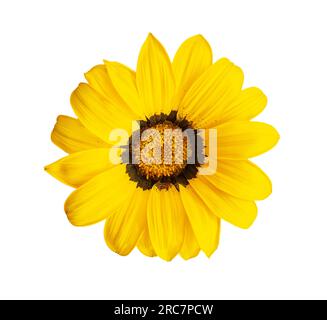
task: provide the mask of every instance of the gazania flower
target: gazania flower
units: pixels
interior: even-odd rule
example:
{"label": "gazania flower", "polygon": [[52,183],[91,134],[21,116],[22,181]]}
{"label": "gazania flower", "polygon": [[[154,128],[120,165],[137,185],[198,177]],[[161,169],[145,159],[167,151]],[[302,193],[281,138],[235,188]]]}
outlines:
{"label": "gazania flower", "polygon": [[[182,44],[171,62],[164,48],[154,36],[150,34],[143,45],[139,55],[136,72],[117,62],[106,61],[85,73],[86,83],[81,83],[71,95],[71,104],[77,117],[59,116],[52,134],[52,141],[69,155],[44,168],[54,177],[76,189],[68,198],[65,204],[65,211],[70,222],[77,226],[85,226],[106,220],[104,235],[109,248],[121,255],[127,255],[136,247],[147,256],[158,256],[169,261],[179,254],[186,259],[197,256],[201,249],[208,257],[218,248],[221,219],[242,228],[249,228],[257,216],[256,200],[262,200],[270,194],[272,189],[270,180],[255,164],[248,160],[272,148],[278,141],[279,135],[271,125],[250,121],[265,108],[267,100],[262,91],[255,87],[242,89],[243,71],[224,57],[213,64],[211,48],[205,39],[200,35],[189,38]],[[117,128],[126,130],[130,138],[133,132],[132,121],[139,122],[139,130],[157,129],[161,137],[157,143],[160,148],[164,148],[163,133],[165,129],[216,129],[217,135],[217,169],[207,175],[198,173],[204,165],[197,160],[194,164],[188,164],[182,151],[180,163],[156,164],[142,162],[128,163],[122,160],[125,152],[132,149],[131,138],[121,145],[120,163],[111,162],[110,153],[115,142],[110,139],[111,132]],[[205,157],[209,158],[207,136],[205,140]],[[146,147],[140,143],[140,149]]]}

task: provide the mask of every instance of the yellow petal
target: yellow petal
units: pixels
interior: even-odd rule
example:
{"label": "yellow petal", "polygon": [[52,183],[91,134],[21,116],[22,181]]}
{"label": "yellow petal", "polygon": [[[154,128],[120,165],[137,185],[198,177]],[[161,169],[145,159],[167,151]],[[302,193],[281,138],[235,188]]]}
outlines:
{"label": "yellow petal", "polygon": [[185,213],[178,191],[174,188],[170,188],[168,191],[164,190],[159,190],[155,187],[151,189],[147,209],[147,218],[151,242],[157,255],[163,259],[169,261],[175,257],[180,250],[183,243],[184,236]]}
{"label": "yellow petal", "polygon": [[181,197],[186,213],[191,225],[195,235],[198,243],[200,247],[205,253],[209,258],[217,248],[219,243],[220,231],[220,220],[204,203],[198,195],[194,190],[190,184],[185,188],[180,186],[180,191]]}
{"label": "yellow petal", "polygon": [[178,107],[179,103],[184,96],[187,91],[195,81],[212,63],[212,52],[210,46],[204,37],[200,35],[196,35],[188,39],[181,45],[176,54],[173,60],[172,65],[176,83],[176,96],[174,100],[174,106]]}
{"label": "yellow petal", "polygon": [[251,162],[246,160],[218,160],[218,170],[214,175],[202,176],[208,181],[219,189],[236,197],[247,200],[260,200],[264,199],[270,195],[272,190],[272,186],[270,181],[266,174],[261,169]]}
{"label": "yellow petal", "polygon": [[205,71],[194,83],[183,98],[179,107],[179,115],[193,121],[197,128],[203,128],[210,127],[210,124],[215,123],[224,109],[238,97],[243,83],[243,74],[242,70],[227,59],[225,58],[219,60]]}
{"label": "yellow petal", "polygon": [[126,165],[118,165],[98,175],[82,186],[71,194],[66,201],[65,206],[65,211],[69,220],[73,225],[82,226],[93,224],[103,220],[118,209],[127,201],[128,201],[131,194],[136,187],[135,183],[130,181],[128,176],[126,173]]}
{"label": "yellow petal", "polygon": [[190,180],[190,183],[192,187],[198,195],[204,202],[209,209],[213,212],[220,218],[225,220],[241,228],[247,228],[251,226],[255,219],[257,215],[257,207],[253,201],[248,201],[236,198],[226,193],[225,193],[211,185],[210,186],[203,177],[205,176],[198,176],[198,178]]}
{"label": "yellow petal", "polygon": [[222,123],[230,121],[241,121],[250,120],[256,116],[263,111],[267,104],[267,98],[263,92],[259,89],[255,87],[251,87],[246,89],[242,91],[237,99],[231,104],[226,107],[223,111],[219,119],[217,119],[219,123]]}
{"label": "yellow petal", "polygon": [[110,132],[114,129],[120,128],[126,130],[131,134],[131,124],[134,116],[127,111],[112,104],[88,85],[81,83],[78,87],[72,94],[71,99],[71,104],[75,113],[84,126],[104,141],[108,143]]}
{"label": "yellow petal", "polygon": [[180,251],[180,254],[183,259],[187,260],[197,256],[200,250],[200,248],[197,241],[191,226],[189,222],[186,219],[185,224],[185,226],[184,241]]}
{"label": "yellow petal", "polygon": [[140,252],[149,257],[153,257],[157,255],[156,254],[152,245],[150,238],[147,223],[146,226],[144,230],[137,243],[137,246]]}
{"label": "yellow petal", "polygon": [[279,134],[272,126],[264,123],[244,121],[242,122],[228,122],[217,127],[218,139],[218,157],[228,159],[245,159],[257,156],[269,150],[274,146],[275,146],[279,139]]}
{"label": "yellow petal", "polygon": [[146,209],[149,192],[140,188],[134,189],[134,191],[129,201],[124,203],[123,206],[110,216],[107,220],[104,231],[105,240],[110,249],[121,255],[128,255],[134,248],[146,225]]}
{"label": "yellow petal", "polygon": [[135,72],[126,66],[117,62],[113,62],[105,61],[105,65],[111,80],[115,88],[121,97],[132,111],[136,116],[137,114],[137,119],[143,119],[145,118],[137,89],[136,84],[136,76]]}
{"label": "yellow petal", "polygon": [[120,97],[116,91],[114,86],[108,74],[106,66],[102,64],[103,65],[98,65],[94,67],[84,74],[84,75],[90,86],[94,89],[104,97],[111,102],[112,102],[117,105],[119,105],[124,104],[122,99]]}
{"label": "yellow petal", "polygon": [[56,124],[52,132],[51,137],[53,143],[68,153],[72,153],[89,149],[109,147],[109,144],[106,143],[93,134],[84,127],[79,120],[66,116],[60,115],[57,119]]}
{"label": "yellow petal", "polygon": [[46,171],[60,181],[70,186],[77,188],[84,184],[92,178],[97,175],[107,170],[113,166],[110,161],[109,156],[109,148],[104,148],[102,149],[92,149],[71,154],[45,167]]}
{"label": "yellow petal", "polygon": [[139,55],[136,74],[136,82],[141,101],[142,101],[145,115],[149,117],[162,112],[168,114],[169,114],[172,108],[172,101],[175,91],[175,87],[171,63],[169,58],[164,48],[156,38],[151,34],[150,34],[143,45]]}

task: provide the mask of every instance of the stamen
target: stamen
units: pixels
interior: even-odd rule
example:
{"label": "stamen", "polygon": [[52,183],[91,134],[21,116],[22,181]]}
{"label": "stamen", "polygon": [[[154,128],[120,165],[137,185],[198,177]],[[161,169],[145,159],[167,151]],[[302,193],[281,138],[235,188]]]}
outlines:
{"label": "stamen", "polygon": [[[141,141],[140,146],[140,154],[144,156],[140,157],[138,166],[139,172],[142,175],[147,179],[159,180],[164,177],[176,176],[179,175],[186,166],[187,162],[187,140],[182,137],[182,141],[175,141],[179,138],[173,134],[173,130],[177,130],[182,134],[181,128],[169,121],[165,121],[164,123],[160,123],[150,128],[158,132],[160,136],[158,143],[160,144],[154,147],[160,148],[161,158],[160,163],[150,163],[153,158],[153,154],[148,154],[141,153],[149,143],[153,142],[153,138],[145,141]],[[167,148],[167,143],[170,143],[171,148]]]}

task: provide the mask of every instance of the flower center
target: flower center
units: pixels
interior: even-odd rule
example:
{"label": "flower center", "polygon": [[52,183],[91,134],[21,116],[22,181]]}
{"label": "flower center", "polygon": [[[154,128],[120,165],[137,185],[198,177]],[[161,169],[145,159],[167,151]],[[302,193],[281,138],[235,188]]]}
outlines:
{"label": "flower center", "polygon": [[166,122],[157,124],[148,129],[143,136],[144,138],[140,143],[140,154],[138,167],[140,174],[144,176],[147,179],[159,180],[164,177],[178,176],[187,165],[187,139],[183,135],[181,128],[169,121],[164,121]]}
{"label": "flower center", "polygon": [[137,183],[137,187],[147,190],[155,186],[161,190],[168,189],[173,186],[179,191],[179,185],[187,186],[189,180],[196,177],[199,167],[203,158],[202,154],[197,154],[199,150],[203,150],[203,142],[201,138],[197,139],[197,131],[193,129],[190,122],[185,119],[177,119],[177,111],[173,111],[169,114],[156,114],[149,118],[139,121],[140,129],[134,132],[130,138],[129,143],[122,155],[123,163],[126,163],[126,172],[129,176],[131,180]]}

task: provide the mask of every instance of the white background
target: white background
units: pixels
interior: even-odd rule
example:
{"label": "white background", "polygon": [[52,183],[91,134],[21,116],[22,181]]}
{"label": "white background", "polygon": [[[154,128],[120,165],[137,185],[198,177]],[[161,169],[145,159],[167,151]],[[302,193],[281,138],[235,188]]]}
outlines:
{"label": "white background", "polygon": [[[327,298],[327,172],[326,149],[327,127],[327,49],[326,45],[327,13],[326,1],[253,1],[193,1],[189,0],[159,1],[80,1],[18,1],[13,0],[0,3],[0,83],[1,133],[0,270],[0,298],[31,298],[170,299],[206,299]],[[259,217],[250,230],[242,230],[223,222],[220,248],[209,260],[202,254],[197,258],[186,262],[179,258],[169,263],[156,258],[146,258],[135,250],[129,257],[120,257],[107,249],[102,233],[103,223],[87,228],[77,228],[70,225],[63,212],[63,202],[72,190],[43,172],[43,166],[63,156],[63,152],[50,142],[50,133],[58,114],[73,115],[69,102],[70,93],[83,79],[83,73],[104,59],[120,61],[135,68],[139,49],[150,30],[166,47],[171,56],[185,38],[201,32],[211,44],[216,58],[226,56],[243,68],[246,86],[258,85],[267,94],[269,101],[268,107],[258,119],[272,124],[280,131],[281,139],[276,148],[255,160],[271,177],[274,187],[272,196],[259,204]]]}

